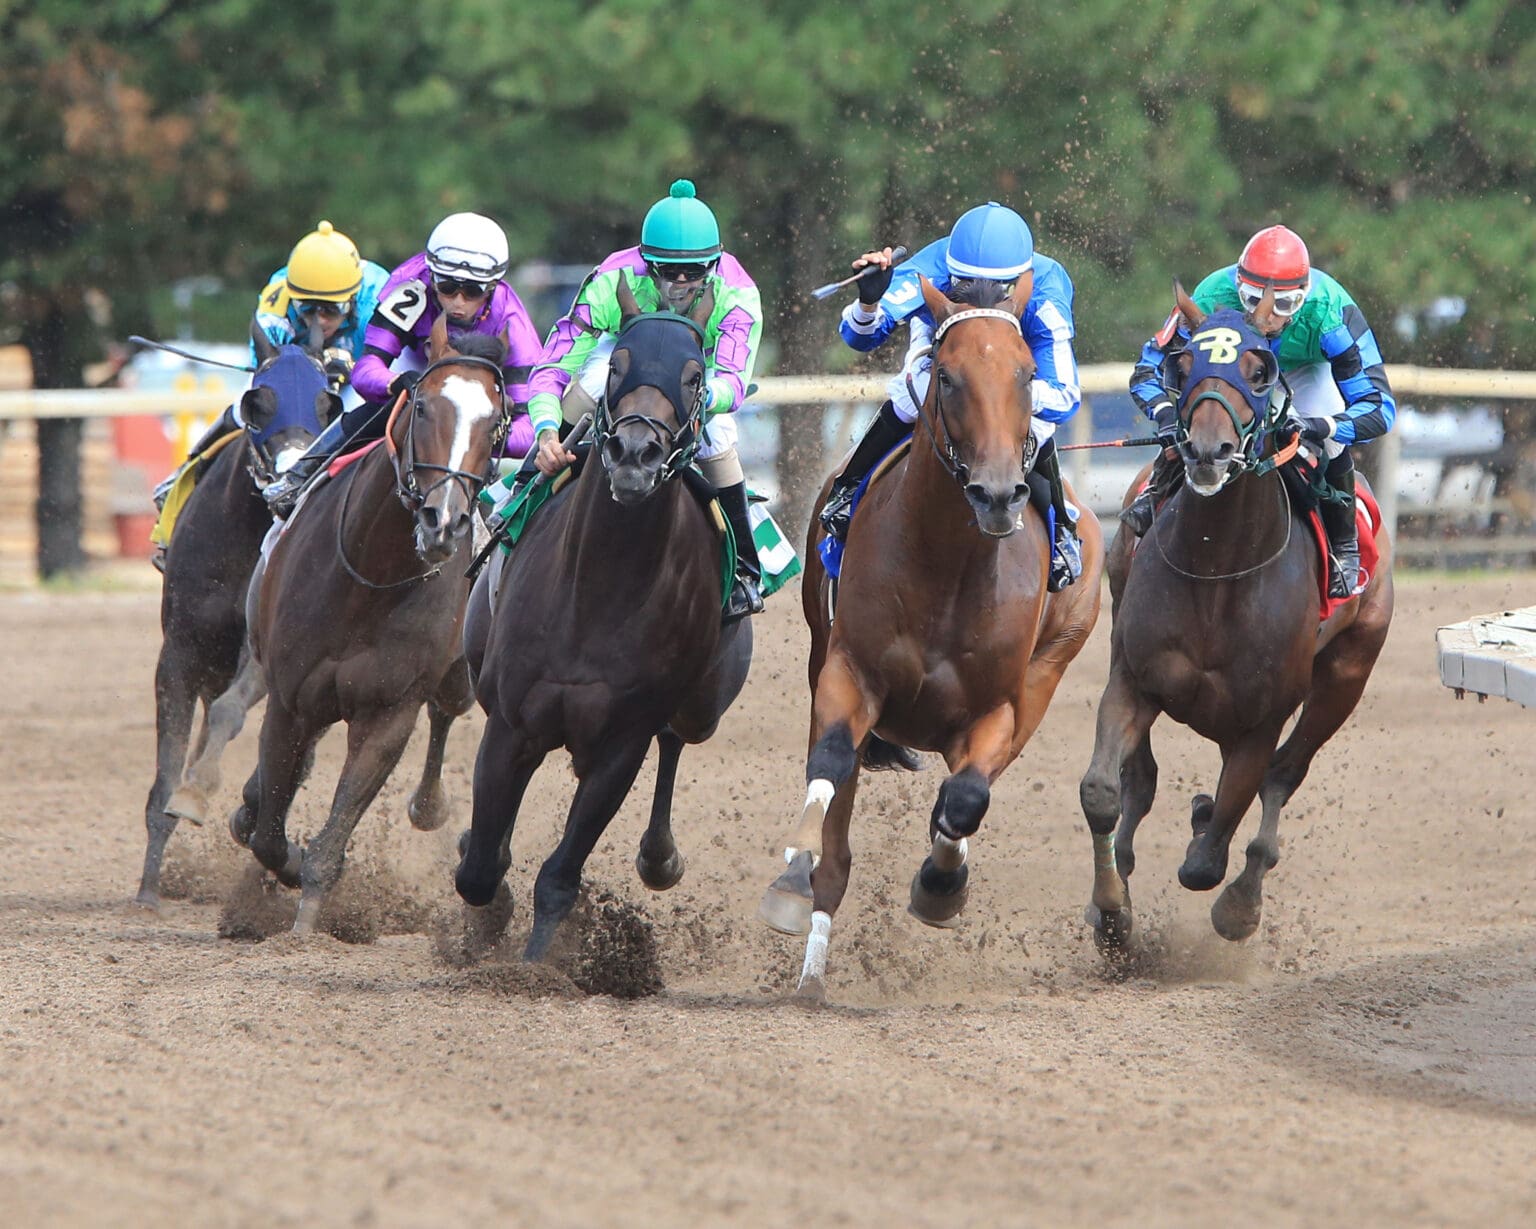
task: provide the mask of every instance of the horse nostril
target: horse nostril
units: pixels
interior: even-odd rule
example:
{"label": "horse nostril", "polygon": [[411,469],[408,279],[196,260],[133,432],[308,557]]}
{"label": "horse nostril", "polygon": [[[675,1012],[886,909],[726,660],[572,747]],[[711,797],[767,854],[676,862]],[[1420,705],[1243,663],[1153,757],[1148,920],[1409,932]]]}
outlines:
{"label": "horse nostril", "polygon": [[661,445],[655,441],[649,441],[642,448],[639,457],[641,465],[647,468],[661,464],[664,454]]}
{"label": "horse nostril", "polygon": [[615,466],[622,462],[624,455],[624,448],[622,443],[618,438],[611,436],[603,442],[603,455],[605,463],[610,467]]}
{"label": "horse nostril", "polygon": [[991,502],[991,498],[987,489],[981,483],[970,483],[963,489],[967,499],[975,508],[987,508]]}
{"label": "horse nostril", "polygon": [[1029,494],[1029,488],[1027,484],[1023,483],[1015,484],[1013,497],[1010,502],[1010,508],[1016,508],[1028,498]]}
{"label": "horse nostril", "polygon": [[1236,445],[1228,441],[1223,441],[1216,450],[1215,459],[1219,462],[1226,462],[1236,453]]}

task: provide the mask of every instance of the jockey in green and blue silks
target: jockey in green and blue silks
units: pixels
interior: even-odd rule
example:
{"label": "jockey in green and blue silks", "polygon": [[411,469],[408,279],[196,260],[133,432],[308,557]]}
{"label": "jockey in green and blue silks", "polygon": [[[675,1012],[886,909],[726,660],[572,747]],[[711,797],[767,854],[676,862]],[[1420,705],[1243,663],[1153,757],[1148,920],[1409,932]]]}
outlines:
{"label": "jockey in green and blue silks", "polygon": [[1057,426],[1071,418],[1080,407],[1081,393],[1074,350],[1073,283],[1061,263],[1035,251],[1029,226],[1014,210],[993,201],[963,213],[948,236],[938,239],[898,266],[890,267],[890,249],[867,253],[852,264],[866,273],[854,285],[858,297],[842,312],[840,332],[845,344],[864,352],[880,347],[904,322],[909,325],[909,346],[902,370],[888,385],[889,397],[833,485],[821,521],[831,536],[845,535],[854,491],[878,459],[909,434],[928,390],[934,321],[923,300],[919,277],[924,276],[951,300],[982,306],[995,304],[1023,277],[1033,277],[1032,289],[1019,324],[1038,368],[1030,389],[1033,414],[1031,429],[1041,447],[1036,467],[1052,484],[1055,516],[1051,587],[1055,591],[1071,583],[1081,571],[1080,554],[1073,524],[1077,512],[1065,503],[1052,438]]}
{"label": "jockey in green and blue silks", "polygon": [[639,245],[611,253],[586,277],[568,313],[553,326],[530,382],[529,412],[538,445],[537,465],[545,473],[554,473],[574,459],[559,440],[560,423],[573,423],[594,405],[606,387],[608,360],[623,320],[617,292],[623,274],[641,312],[663,310],[686,314],[709,289],[715,303],[705,328],[705,433],[696,457],[699,468],[715,487],[738,546],[738,574],[726,607],[727,619],[761,611],[760,572],[748,516],[744,473],[736,450],[737,428],[732,415],[741,408],[752,379],[761,333],[763,313],[758,287],[739,261],[723,249],[717,220],[689,180],[678,180],[644,217]]}
{"label": "jockey in green and blue silks", "polygon": [[[1382,436],[1393,428],[1396,408],[1381,352],[1367,319],[1348,291],[1326,272],[1312,267],[1305,243],[1290,229],[1276,224],[1252,235],[1237,263],[1211,272],[1190,296],[1205,314],[1227,306],[1244,312],[1267,339],[1291,391],[1292,424],[1325,460],[1325,479],[1343,498],[1319,507],[1333,550],[1330,572],[1330,597],[1345,598],[1359,586],[1359,549],[1354,507],[1355,474],[1349,447]],[[1146,343],[1132,374],[1130,390],[1140,409],[1156,424],[1160,435],[1173,439],[1177,391],[1164,387],[1165,356],[1187,344],[1189,332],[1176,311],[1161,331]],[[1149,487],[1122,513],[1122,520],[1139,536],[1150,526],[1156,503],[1177,485],[1183,466],[1160,456]],[[1263,307],[1267,290],[1272,306]]]}

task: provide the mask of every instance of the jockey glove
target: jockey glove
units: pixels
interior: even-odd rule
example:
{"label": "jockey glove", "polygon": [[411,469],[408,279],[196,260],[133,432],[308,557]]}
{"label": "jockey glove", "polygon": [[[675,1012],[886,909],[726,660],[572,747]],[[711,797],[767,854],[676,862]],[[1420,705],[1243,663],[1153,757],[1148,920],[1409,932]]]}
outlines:
{"label": "jockey glove", "polygon": [[1335,428],[1334,420],[1327,418],[1299,417],[1295,421],[1301,435],[1303,439],[1310,443],[1320,444],[1333,437]]}
{"label": "jockey glove", "polygon": [[388,387],[388,395],[391,400],[397,398],[401,392],[413,393],[420,378],[420,372],[403,372],[396,375],[391,381]]}
{"label": "jockey glove", "polygon": [[868,304],[877,303],[889,288],[892,280],[893,270],[872,265],[865,268],[854,285],[859,301]]}
{"label": "jockey glove", "polygon": [[1154,410],[1153,418],[1157,436],[1166,446],[1173,446],[1176,442],[1178,427],[1178,417],[1176,407],[1168,401],[1158,403]]}

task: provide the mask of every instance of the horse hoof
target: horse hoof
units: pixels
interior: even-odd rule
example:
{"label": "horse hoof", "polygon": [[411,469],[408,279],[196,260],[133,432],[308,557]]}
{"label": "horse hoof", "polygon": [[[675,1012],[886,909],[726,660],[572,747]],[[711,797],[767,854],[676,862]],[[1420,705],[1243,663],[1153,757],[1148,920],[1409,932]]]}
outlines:
{"label": "horse hoof", "polygon": [[680,852],[674,850],[671,856],[659,863],[647,860],[643,854],[637,854],[635,861],[636,870],[643,884],[649,889],[655,891],[665,891],[673,887],[683,878],[686,863]]}
{"label": "horse hoof", "polygon": [[287,857],[283,867],[274,872],[280,883],[289,888],[298,888],[302,886],[302,874],[303,852],[299,845],[290,840],[287,844]]}
{"label": "horse hoof", "polygon": [[822,977],[813,975],[802,977],[793,996],[796,1002],[808,1005],[824,1005],[827,997],[825,981]]}
{"label": "horse hoof", "polygon": [[154,912],[159,912],[161,904],[160,895],[154,889],[142,886],[133,901],[135,906]]}
{"label": "horse hoof", "polygon": [[1225,867],[1216,867],[1205,861],[1198,861],[1191,855],[1178,870],[1179,883],[1186,889],[1193,891],[1208,891],[1220,885],[1224,876]]}
{"label": "horse hoof", "polygon": [[228,826],[231,837],[236,843],[249,849],[252,834],[254,830],[254,818],[250,815],[249,808],[242,804],[235,809],[231,814],[228,822]]}
{"label": "horse hoof", "polygon": [[797,853],[786,869],[765,892],[758,910],[759,918],[775,931],[792,935],[810,934],[813,897],[811,886],[812,854],[806,849]]}
{"label": "horse hoof", "polygon": [[938,928],[956,928],[961,924],[960,916],[968,900],[968,865],[964,863],[952,871],[939,870],[928,857],[915,875],[910,890],[909,913],[924,924]]}
{"label": "horse hoof", "polygon": [[1212,906],[1211,918],[1214,929],[1219,936],[1230,942],[1241,942],[1252,936],[1258,928],[1262,914],[1262,900],[1236,890],[1236,883],[1227,887]]}
{"label": "horse hoof", "polygon": [[1116,910],[1102,910],[1091,902],[1085,910],[1085,920],[1093,929],[1095,945],[1103,955],[1112,956],[1123,954],[1129,947],[1133,930],[1133,915],[1129,906]]}
{"label": "horse hoof", "polygon": [[318,924],[321,902],[319,898],[306,894],[300,901],[291,933],[297,936],[306,937],[313,935]]}
{"label": "horse hoof", "polygon": [[413,827],[420,831],[436,831],[445,825],[450,816],[450,808],[445,790],[439,789],[430,790],[425,796],[414,792],[408,804],[408,818]]}
{"label": "horse hoof", "polygon": [[1209,826],[1213,815],[1214,799],[1208,794],[1198,794],[1191,800],[1191,822],[1192,830],[1197,837]]}
{"label": "horse hoof", "polygon": [[164,813],[177,819],[199,825],[204,821],[209,803],[207,796],[200,790],[193,786],[184,783],[176,789],[163,808]]}

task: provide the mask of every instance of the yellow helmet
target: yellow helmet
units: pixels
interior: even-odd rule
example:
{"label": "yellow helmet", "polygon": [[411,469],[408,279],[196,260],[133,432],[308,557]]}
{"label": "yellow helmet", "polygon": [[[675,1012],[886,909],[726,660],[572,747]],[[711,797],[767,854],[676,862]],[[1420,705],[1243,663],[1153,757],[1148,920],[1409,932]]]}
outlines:
{"label": "yellow helmet", "polygon": [[347,236],[335,230],[330,222],[322,220],[316,229],[305,236],[295,245],[290,256],[285,280],[289,297],[297,299],[345,302],[354,297],[360,287],[362,279],[361,261],[357,248]]}

